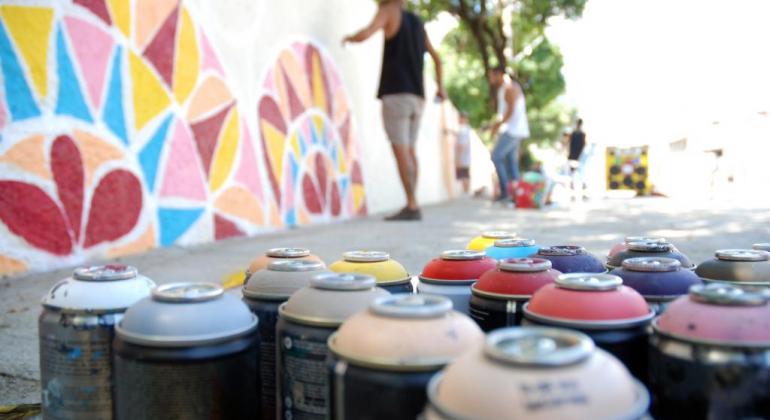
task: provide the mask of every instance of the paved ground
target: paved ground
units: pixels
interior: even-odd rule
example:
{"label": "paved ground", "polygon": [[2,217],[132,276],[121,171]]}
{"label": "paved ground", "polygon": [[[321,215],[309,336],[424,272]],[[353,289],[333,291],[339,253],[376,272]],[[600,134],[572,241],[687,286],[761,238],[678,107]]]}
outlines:
{"label": "paved ground", "polygon": [[[443,250],[463,247],[468,240],[483,230],[496,229],[513,230],[542,244],[581,244],[598,255],[604,255],[611,246],[627,235],[645,234],[666,236],[694,260],[699,262],[709,258],[715,249],[748,247],[754,242],[770,242],[770,206],[736,207],[734,202],[723,204],[682,202],[660,198],[644,199],[611,199],[581,203],[570,209],[552,209],[540,211],[514,211],[492,206],[485,202],[467,199],[429,207],[424,210],[426,220],[421,223],[385,223],[379,215],[343,223],[298,229],[246,239],[235,239],[197,247],[160,249],[146,254],[124,258],[124,262],[137,266],[141,272],[159,283],[188,280],[220,281],[229,273],[243,269],[251,258],[267,248],[281,246],[306,246],[329,262],[337,260],[343,251],[353,249],[376,249],[388,251],[414,274],[419,273],[422,265]],[[39,402],[38,359],[36,318],[39,312],[39,300],[57,279],[67,276],[71,269],[55,272],[0,279],[0,403]]]}

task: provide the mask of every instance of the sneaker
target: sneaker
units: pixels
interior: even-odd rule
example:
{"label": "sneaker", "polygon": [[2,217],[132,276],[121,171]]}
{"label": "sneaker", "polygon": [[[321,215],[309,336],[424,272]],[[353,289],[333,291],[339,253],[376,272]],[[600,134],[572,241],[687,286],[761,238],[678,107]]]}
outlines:
{"label": "sneaker", "polygon": [[383,220],[388,221],[420,221],[422,218],[420,209],[409,209],[407,206],[397,213],[387,217]]}

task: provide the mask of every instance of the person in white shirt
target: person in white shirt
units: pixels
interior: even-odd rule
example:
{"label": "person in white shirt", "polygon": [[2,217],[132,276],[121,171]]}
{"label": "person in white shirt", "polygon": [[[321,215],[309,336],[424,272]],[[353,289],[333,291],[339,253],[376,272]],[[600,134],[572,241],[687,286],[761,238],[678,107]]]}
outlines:
{"label": "person in white shirt", "polygon": [[522,88],[519,83],[507,75],[505,65],[500,65],[490,70],[488,77],[490,85],[497,91],[497,119],[493,124],[491,128],[493,135],[497,135],[497,140],[491,154],[491,158],[494,164],[497,173],[500,189],[499,202],[507,203],[511,201],[509,190],[509,182],[516,182],[519,178],[519,151],[522,140],[530,136],[526,112],[526,103]]}
{"label": "person in white shirt", "polygon": [[468,116],[466,112],[460,112],[458,118],[459,126],[456,134],[455,155],[456,179],[461,182],[463,193],[468,194],[470,190],[470,175],[471,153],[471,146],[470,141],[471,129],[469,125]]}

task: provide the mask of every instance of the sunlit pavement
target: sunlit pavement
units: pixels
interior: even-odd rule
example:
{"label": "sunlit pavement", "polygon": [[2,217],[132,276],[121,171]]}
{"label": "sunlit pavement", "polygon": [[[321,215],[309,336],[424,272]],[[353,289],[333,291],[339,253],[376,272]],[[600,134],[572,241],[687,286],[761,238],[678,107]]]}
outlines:
{"label": "sunlit pavement", "polygon": [[[770,242],[770,205],[744,205],[734,202],[703,201],[698,203],[661,198],[607,199],[575,203],[570,206],[543,210],[511,210],[479,200],[463,199],[424,208],[424,222],[384,222],[381,215],[335,224],[309,227],[187,248],[169,248],[122,259],[159,283],[175,281],[225,281],[228,275],[243,270],[250,259],[267,248],[282,246],[301,246],[309,248],[328,262],[336,261],[344,250],[366,249],[387,251],[416,275],[424,264],[443,250],[464,247],[468,240],[483,230],[500,229],[515,231],[521,236],[534,239],[540,244],[579,244],[598,255],[604,255],[611,246],[627,235],[647,234],[667,237],[697,263],[711,257],[715,249],[749,247],[756,242]],[[0,279],[0,404],[39,401],[38,380],[37,318],[40,299],[56,280],[67,276],[71,269],[48,273]]]}

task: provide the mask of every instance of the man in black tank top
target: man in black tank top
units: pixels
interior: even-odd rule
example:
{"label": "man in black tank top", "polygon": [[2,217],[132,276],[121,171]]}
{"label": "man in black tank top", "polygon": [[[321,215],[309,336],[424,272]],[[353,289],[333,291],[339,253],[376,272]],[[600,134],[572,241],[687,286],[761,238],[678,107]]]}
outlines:
{"label": "man in black tank top", "polygon": [[440,58],[428,39],[423,23],[419,17],[405,9],[405,2],[401,0],[381,1],[376,15],[370,24],[355,34],[344,38],[343,42],[363,42],[382,28],[385,36],[381,75],[377,96],[382,102],[382,115],[385,130],[390,141],[398,167],[398,171],[407,199],[407,205],[397,213],[386,218],[386,220],[421,220],[421,213],[416,200],[416,192],[418,165],[415,148],[424,101],[423,70],[423,57],[426,52],[430,54],[435,64],[439,98],[445,98],[443,87]]}

